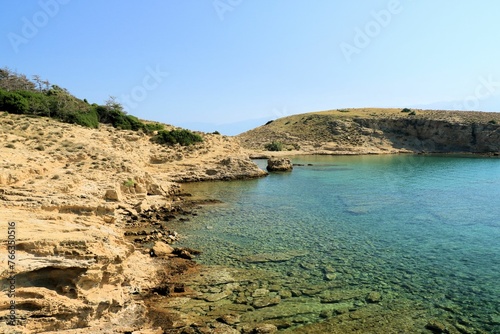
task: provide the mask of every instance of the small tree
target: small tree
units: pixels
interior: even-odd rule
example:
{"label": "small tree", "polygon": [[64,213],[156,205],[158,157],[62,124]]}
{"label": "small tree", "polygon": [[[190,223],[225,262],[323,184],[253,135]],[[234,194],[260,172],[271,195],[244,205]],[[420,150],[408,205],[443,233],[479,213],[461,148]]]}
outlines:
{"label": "small tree", "polygon": [[265,145],[265,149],[269,151],[282,151],[283,149],[283,143],[278,141],[272,141],[274,142]]}

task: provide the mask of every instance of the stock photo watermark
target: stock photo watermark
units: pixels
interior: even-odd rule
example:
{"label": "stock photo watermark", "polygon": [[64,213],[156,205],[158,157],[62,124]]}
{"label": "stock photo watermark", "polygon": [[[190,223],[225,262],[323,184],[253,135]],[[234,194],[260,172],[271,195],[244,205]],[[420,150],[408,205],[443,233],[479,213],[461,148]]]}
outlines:
{"label": "stock photo watermark", "polygon": [[160,69],[160,65],[156,65],[156,67],[154,68],[150,66],[146,67],[146,74],[143,78],[140,84],[133,87],[128,94],[122,94],[119,98],[119,102],[127,109],[134,109],[138,107],[139,103],[143,102],[148,96],[150,92],[156,90],[164,81],[170,74]]}
{"label": "stock photo watermark", "polygon": [[9,32],[7,36],[13,49],[16,54],[20,52],[20,46],[27,44],[37,36],[40,30],[47,26],[51,20],[58,14],[62,5],[68,4],[71,0],[40,0],[38,3],[40,10],[36,11],[31,17],[21,17],[22,25],[20,30],[18,33],[14,32]]}
{"label": "stock photo watermark", "polygon": [[370,45],[372,41],[380,35],[390,24],[395,16],[399,14],[403,11],[403,6],[399,0],[390,0],[387,5],[386,8],[378,11],[373,10],[370,14],[372,19],[369,21],[362,27],[357,26],[354,30],[355,33],[352,42],[342,42],[339,46],[344,57],[349,64],[353,61],[353,56],[358,55],[366,48]]}
{"label": "stock photo watermark", "polygon": [[453,107],[457,110],[478,110],[480,106],[480,102],[487,99],[500,93],[500,81],[495,80],[491,74],[487,78],[480,76],[478,80],[479,82],[474,91],[474,94],[467,96],[461,101],[456,103]]}
{"label": "stock photo watermark", "polygon": [[218,16],[221,21],[223,21],[227,13],[232,11],[242,4],[243,0],[215,0],[211,3]]}
{"label": "stock photo watermark", "polygon": [[7,248],[8,254],[7,271],[9,276],[7,278],[8,285],[7,296],[9,299],[9,303],[8,307],[9,311],[9,316],[7,322],[7,324],[12,326],[16,325],[16,273],[15,275],[17,259],[16,254],[16,222],[10,221],[12,222],[8,222],[7,235]]}
{"label": "stock photo watermark", "polygon": [[291,115],[291,113],[289,112],[287,107],[285,106],[280,109],[277,108],[273,108],[272,113],[274,117],[279,118],[283,118]]}

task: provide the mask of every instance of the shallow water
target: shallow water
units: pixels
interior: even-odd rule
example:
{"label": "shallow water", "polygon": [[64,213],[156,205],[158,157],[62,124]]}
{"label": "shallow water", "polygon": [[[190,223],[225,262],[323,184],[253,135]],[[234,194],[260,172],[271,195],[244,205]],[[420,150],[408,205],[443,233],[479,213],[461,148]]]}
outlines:
{"label": "shallow water", "polygon": [[[292,173],[274,174],[259,180],[189,184],[183,189],[200,196],[222,200],[225,204],[206,207],[198,217],[186,224],[175,227],[186,237],[180,245],[202,250],[203,254],[197,260],[203,264],[248,269],[262,269],[283,278],[279,281],[305,304],[310,297],[312,302],[331,303],[331,297],[324,291],[357,291],[352,298],[344,296],[338,300],[352,303],[349,312],[356,311],[369,304],[365,298],[365,292],[375,292],[380,295],[375,312],[383,312],[402,302],[411,316],[421,316],[436,319],[455,330],[500,334],[500,159],[463,157],[398,155],[394,156],[319,156],[295,158],[293,162],[307,165],[295,167]],[[309,324],[310,328],[321,321],[334,321],[339,312],[327,315],[311,312],[305,320],[288,315],[286,327]],[[425,332],[425,323],[416,332]],[[316,288],[316,293],[306,293]]]}

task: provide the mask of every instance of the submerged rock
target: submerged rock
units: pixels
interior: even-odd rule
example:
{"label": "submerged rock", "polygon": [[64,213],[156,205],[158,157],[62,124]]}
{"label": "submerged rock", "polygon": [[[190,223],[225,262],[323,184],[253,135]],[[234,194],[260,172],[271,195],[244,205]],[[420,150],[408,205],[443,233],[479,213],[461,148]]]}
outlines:
{"label": "submerged rock", "polygon": [[269,171],[279,171],[283,172],[287,171],[291,171],[293,170],[293,166],[289,158],[270,158],[269,160],[268,158],[267,169]]}

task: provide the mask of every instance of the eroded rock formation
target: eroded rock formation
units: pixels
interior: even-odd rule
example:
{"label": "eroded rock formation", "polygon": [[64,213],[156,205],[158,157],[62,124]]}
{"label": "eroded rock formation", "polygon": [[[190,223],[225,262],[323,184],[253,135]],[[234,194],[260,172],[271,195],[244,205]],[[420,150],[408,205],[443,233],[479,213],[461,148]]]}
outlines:
{"label": "eroded rock formation", "polygon": [[287,158],[280,158],[272,157],[274,158],[269,158],[267,164],[267,170],[271,172],[285,172],[292,171],[293,167],[291,160]]}
{"label": "eroded rock formation", "polygon": [[[0,238],[0,286],[3,292],[0,296],[0,333],[62,332],[66,330],[70,333],[121,332],[162,333],[149,316],[150,310],[144,298],[160,292],[173,273],[189,269],[189,264],[175,265],[180,256],[192,256],[193,251],[174,249],[166,244],[176,239],[175,233],[169,234],[166,218],[160,223],[147,213],[158,211],[167,216],[173,215],[180,205],[179,186],[175,181],[193,181],[255,177],[266,175],[245,154],[235,140],[219,135],[205,135],[204,143],[187,147],[167,147],[151,142],[149,136],[135,132],[119,130],[103,125],[98,129],[91,129],[60,123],[54,120],[2,114],[0,126],[0,232],[6,237]],[[7,231],[9,222],[15,223],[15,264],[10,271],[7,255]],[[6,326],[10,313],[10,301],[15,301],[16,327]],[[125,228],[135,224],[143,230],[143,235],[124,236]],[[15,275],[15,297],[8,296],[11,274]],[[151,257],[150,248],[145,247],[150,243],[157,255]]]}

